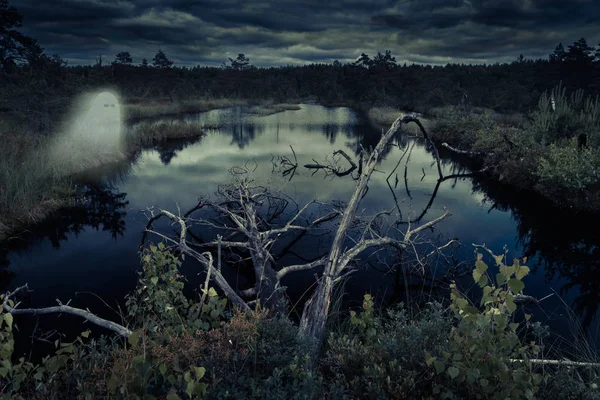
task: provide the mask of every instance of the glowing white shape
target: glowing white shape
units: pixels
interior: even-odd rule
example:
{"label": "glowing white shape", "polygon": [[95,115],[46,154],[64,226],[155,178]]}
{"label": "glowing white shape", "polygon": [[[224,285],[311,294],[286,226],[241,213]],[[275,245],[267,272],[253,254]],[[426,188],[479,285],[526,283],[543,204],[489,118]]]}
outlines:
{"label": "glowing white shape", "polygon": [[108,92],[102,92],[95,97],[90,104],[89,109],[83,121],[83,128],[85,136],[95,139],[101,143],[109,145],[119,145],[121,137],[121,112],[119,102],[116,96]]}

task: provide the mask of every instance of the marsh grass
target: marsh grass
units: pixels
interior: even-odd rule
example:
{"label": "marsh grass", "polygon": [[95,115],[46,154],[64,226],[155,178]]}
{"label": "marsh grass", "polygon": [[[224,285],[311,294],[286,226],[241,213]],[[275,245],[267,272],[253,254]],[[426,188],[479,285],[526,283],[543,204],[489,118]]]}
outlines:
{"label": "marsh grass", "polygon": [[175,102],[155,100],[149,102],[129,103],[122,105],[122,111],[124,120],[136,120],[158,116],[175,115],[202,112],[222,108],[248,105],[249,104],[257,104],[261,102],[247,99],[198,99],[194,100],[187,100],[179,102]]}
{"label": "marsh grass", "polygon": [[[400,116],[412,115],[413,113],[400,110],[393,107],[385,106],[387,107],[373,107],[367,110],[367,115],[369,120],[372,124],[383,127],[388,127]],[[402,130],[409,135],[418,135],[420,131],[417,125],[413,124],[409,124],[402,127]],[[430,121],[418,114],[421,122],[427,130],[430,125]]]}
{"label": "marsh grass", "polygon": [[461,115],[468,114],[474,116],[482,116],[484,115],[491,120],[501,126],[525,128],[530,127],[530,122],[526,115],[521,113],[513,113],[505,114],[497,112],[492,109],[483,107],[473,107],[469,108],[462,106],[445,106],[431,108],[424,114],[433,119],[451,119]]}
{"label": "marsh grass", "polygon": [[0,149],[0,240],[5,239],[18,228],[39,222],[58,209],[74,204],[76,192],[72,177],[81,172],[110,163],[125,160],[120,144],[108,144],[100,141],[71,135],[48,138],[40,136],[16,134],[2,134],[3,145]]}
{"label": "marsh grass", "polygon": [[254,114],[262,116],[266,116],[290,110],[299,110],[302,108],[298,104],[288,103],[278,103],[280,104],[262,105],[251,107],[249,110],[245,111],[248,114]]}
{"label": "marsh grass", "polygon": [[40,138],[34,138],[27,136],[13,136],[3,135],[3,145],[0,149],[0,240],[4,239],[19,226],[26,225],[38,222],[57,209],[70,203],[73,193],[71,182],[67,177],[60,177],[52,173],[52,168],[46,149],[48,140]]}
{"label": "marsh grass", "polygon": [[166,120],[168,121],[142,122],[130,128],[126,136],[126,147],[131,150],[171,139],[181,139],[197,137],[205,134],[205,129],[216,129],[216,126],[203,127],[196,122],[180,120]]}

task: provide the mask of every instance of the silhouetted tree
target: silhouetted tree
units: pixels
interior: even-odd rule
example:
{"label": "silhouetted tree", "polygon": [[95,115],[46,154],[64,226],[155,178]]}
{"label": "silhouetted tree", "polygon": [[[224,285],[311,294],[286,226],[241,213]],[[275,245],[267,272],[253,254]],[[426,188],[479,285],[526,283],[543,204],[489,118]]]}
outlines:
{"label": "silhouetted tree", "polygon": [[368,68],[373,65],[373,62],[367,54],[363,53],[361,53],[361,54],[357,60],[353,63],[353,65],[360,66],[367,68]]}
{"label": "silhouetted tree", "polygon": [[112,63],[119,64],[130,64],[134,61],[133,60],[129,52],[119,52],[116,56],[115,61]]}
{"label": "silhouetted tree", "polygon": [[378,52],[376,56],[373,58],[371,66],[378,67],[392,68],[396,66],[396,62],[395,57],[392,57],[391,52],[390,50],[386,50],[384,55],[380,52]]}
{"label": "silhouetted tree", "polygon": [[159,50],[154,57],[152,61],[153,61],[153,65],[158,68],[170,68],[173,64],[174,63],[172,60],[168,59],[164,52],[161,50]]}
{"label": "silhouetted tree", "polygon": [[237,58],[236,59],[228,58],[230,62],[230,67],[229,65],[227,69],[231,69],[240,71],[241,70],[246,70],[252,68],[250,64],[250,59],[243,54],[239,53]]}
{"label": "silhouetted tree", "polygon": [[595,57],[594,54],[595,48],[588,45],[586,40],[582,36],[582,38],[572,44],[568,46],[568,50],[566,54],[566,61],[574,62],[582,64],[589,64],[593,62]]}
{"label": "silhouetted tree", "polygon": [[340,61],[336,59],[332,64],[333,66],[337,68],[342,67],[342,65]]}
{"label": "silhouetted tree", "polygon": [[145,58],[143,58],[141,64],[142,67],[148,67],[148,60]]}
{"label": "silhouetted tree", "polygon": [[560,62],[564,61],[566,57],[566,53],[562,43],[559,43],[552,54],[550,54],[549,59],[552,62]]}
{"label": "silhouetted tree", "polygon": [[0,0],[0,69],[9,70],[17,65],[26,63],[41,57],[43,52],[41,47],[37,43],[37,41],[19,32],[15,29],[22,27],[23,16],[17,10],[17,9],[9,4],[8,0]]}

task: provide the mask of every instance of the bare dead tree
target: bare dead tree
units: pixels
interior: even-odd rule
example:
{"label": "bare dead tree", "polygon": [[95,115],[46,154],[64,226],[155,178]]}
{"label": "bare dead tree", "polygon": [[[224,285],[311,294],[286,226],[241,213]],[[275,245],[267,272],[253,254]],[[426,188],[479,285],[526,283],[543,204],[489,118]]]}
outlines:
{"label": "bare dead tree", "polygon": [[316,290],[305,305],[300,322],[299,335],[312,341],[311,360],[316,361],[324,339],[325,327],[331,303],[331,299],[334,287],[344,273],[350,261],[367,248],[392,244],[402,247],[406,247],[412,237],[436,224],[450,215],[447,210],[439,217],[425,224],[413,229],[409,226],[402,239],[398,240],[387,236],[374,236],[363,239],[348,249],[344,247],[347,235],[356,216],[357,208],[367,188],[368,183],[385,147],[402,125],[413,121],[418,125],[423,135],[433,146],[440,178],[443,177],[438,153],[422,124],[417,118],[410,116],[396,119],[390,128],[382,138],[370,155],[357,182],[356,188],[344,212],[330,250],[322,277],[318,282]]}
{"label": "bare dead tree", "polygon": [[[218,200],[212,201],[202,200],[193,208],[182,216],[177,216],[165,210],[161,210],[150,218],[145,232],[156,234],[176,245],[179,250],[201,262],[211,273],[216,283],[233,302],[245,309],[249,308],[248,304],[242,297],[253,298],[266,308],[272,309],[283,314],[286,307],[284,293],[285,288],[280,283],[281,279],[290,273],[312,269],[322,266],[326,262],[323,257],[301,264],[278,268],[273,252],[273,246],[283,235],[292,234],[303,235],[324,223],[331,221],[342,213],[334,207],[328,206],[331,210],[324,215],[312,219],[304,217],[310,206],[319,203],[311,200],[301,208],[297,207],[295,212],[285,224],[278,224],[274,221],[285,212],[292,200],[285,199],[284,195],[256,185],[249,175],[252,171],[240,167],[232,169],[236,180],[233,184],[220,186],[217,192]],[[225,248],[243,250],[249,252],[255,280],[254,287],[237,293],[218,271],[211,267],[212,264],[204,253],[193,250],[193,247],[209,248],[220,246],[218,241],[203,242],[199,240],[189,245],[186,237],[193,225],[213,228],[224,232],[224,239],[219,243]],[[153,229],[153,223],[162,216],[172,220],[178,227],[180,240],[176,241]],[[209,209],[217,213],[217,218],[211,220],[205,217],[193,218],[193,214],[204,209]]]}

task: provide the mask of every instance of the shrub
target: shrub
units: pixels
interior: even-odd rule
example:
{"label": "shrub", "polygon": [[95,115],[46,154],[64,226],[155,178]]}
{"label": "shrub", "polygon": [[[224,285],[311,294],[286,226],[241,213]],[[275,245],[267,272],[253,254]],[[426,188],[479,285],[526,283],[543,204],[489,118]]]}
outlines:
{"label": "shrub", "polygon": [[[530,115],[532,122],[531,129],[538,141],[544,145],[554,143],[563,139],[569,139],[582,133],[588,135],[590,143],[597,145],[600,140],[598,133],[600,126],[600,99],[597,95],[595,99],[589,98],[584,99],[584,92],[580,89],[572,93],[567,97],[565,88],[560,84],[552,90],[550,97],[546,92],[541,96],[538,105],[538,109]],[[554,106],[551,104],[554,99]]]}
{"label": "shrub", "polygon": [[432,137],[437,141],[444,142],[463,150],[471,150],[473,144],[477,139],[477,134],[481,131],[486,132],[492,129],[495,123],[489,113],[476,114],[458,109],[453,112],[447,113],[436,119],[432,125],[431,130]]}
{"label": "shrub", "polygon": [[539,178],[539,188],[546,193],[565,199],[574,195],[581,195],[585,192],[598,191],[600,178],[600,153],[594,149],[578,149],[576,139],[574,138],[569,141],[565,142],[561,145],[557,144],[550,144],[547,154],[539,159],[537,174]]}
{"label": "shrub", "polygon": [[423,355],[426,349],[435,349],[441,351],[450,331],[452,320],[439,304],[432,304],[415,319],[410,319],[401,304],[397,309],[389,311],[386,316],[375,316],[373,308],[373,300],[370,295],[365,295],[362,313],[351,312],[351,325],[348,332],[332,332],[329,337],[327,350],[321,363],[324,376],[330,381],[337,382],[350,398],[362,397],[387,399],[414,398],[431,395],[429,376]]}
{"label": "shrub", "polygon": [[[434,388],[434,392],[441,393],[446,397],[451,398],[456,394],[465,395],[471,398],[533,398],[543,377],[533,371],[533,365],[527,361],[539,354],[541,348],[533,342],[523,344],[517,333],[518,323],[511,321],[517,308],[514,299],[525,288],[522,280],[529,272],[529,267],[520,264],[516,258],[511,266],[503,264],[503,256],[495,256],[496,265],[500,269],[494,280],[487,275],[488,266],[482,260],[482,255],[478,254],[476,266],[473,272],[473,278],[482,289],[483,293],[479,308],[472,306],[457,289],[455,284],[451,284],[451,309],[458,319],[458,323],[450,331],[447,350],[437,355],[426,353],[426,364],[433,366],[440,381]],[[525,317],[528,321],[531,316],[526,313]]]}

